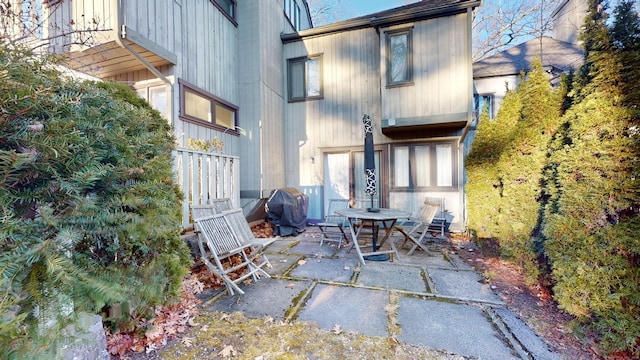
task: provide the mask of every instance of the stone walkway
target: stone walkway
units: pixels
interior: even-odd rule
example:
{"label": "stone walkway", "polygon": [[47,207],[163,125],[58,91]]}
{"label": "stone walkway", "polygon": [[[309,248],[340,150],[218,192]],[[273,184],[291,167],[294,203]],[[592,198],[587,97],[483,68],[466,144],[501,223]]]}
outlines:
{"label": "stone walkway", "polygon": [[[355,250],[347,252],[345,247],[338,249],[334,242],[319,246],[320,234],[317,228],[311,227],[296,237],[289,237],[279,240],[268,248],[267,254],[273,266],[269,271],[272,279],[264,279],[242,287],[246,294],[232,297],[221,291],[204,305],[210,309],[225,312],[242,311],[246,316],[258,318],[269,316],[275,319],[289,321],[300,320],[313,321],[329,331],[338,323],[343,330],[374,336],[389,336],[387,308],[391,304],[396,310],[391,321],[399,325],[398,339],[408,343],[442,350],[469,357],[484,359],[560,359],[514,314],[507,310],[500,299],[473,269],[452,252],[448,241],[436,239],[428,245],[431,255],[419,250],[410,256],[406,255],[408,249],[399,249],[399,258],[384,262],[369,261],[363,266],[359,264]],[[395,236],[390,239],[399,246],[400,238]]]}

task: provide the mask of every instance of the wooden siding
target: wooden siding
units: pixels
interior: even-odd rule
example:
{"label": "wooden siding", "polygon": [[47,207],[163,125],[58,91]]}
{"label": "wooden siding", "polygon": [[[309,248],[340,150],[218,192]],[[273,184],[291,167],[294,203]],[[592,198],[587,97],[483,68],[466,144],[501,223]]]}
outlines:
{"label": "wooden siding", "polygon": [[[427,20],[413,24],[413,85],[386,88],[387,76],[381,76],[382,88],[382,118],[407,118],[460,113],[467,113],[471,99],[471,90],[468,85],[467,72],[469,64],[467,49],[467,36],[466,31],[467,14],[459,14],[458,15]],[[386,38],[383,32],[395,28],[381,29],[380,45],[382,74],[385,75],[387,70]],[[398,26],[401,30],[404,26]]]}

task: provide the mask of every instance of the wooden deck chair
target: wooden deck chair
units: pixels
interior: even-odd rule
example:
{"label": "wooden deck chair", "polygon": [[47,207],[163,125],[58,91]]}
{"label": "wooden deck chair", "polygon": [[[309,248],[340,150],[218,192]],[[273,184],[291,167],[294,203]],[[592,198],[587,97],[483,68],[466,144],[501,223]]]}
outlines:
{"label": "wooden deck chair", "polygon": [[419,247],[428,254],[431,254],[424,243],[424,239],[429,233],[429,229],[436,214],[440,206],[439,204],[425,201],[421,209],[418,217],[409,219],[409,220],[396,224],[396,229],[400,231],[404,236],[404,239],[400,247],[403,247],[407,241],[411,241],[413,245],[407,255],[412,255],[415,250]]}
{"label": "wooden deck chair", "polygon": [[192,218],[194,220],[204,217],[220,213],[224,211],[233,209],[233,207],[230,198],[222,198],[218,199],[213,199],[209,201],[209,204],[195,205],[190,205]]}
{"label": "wooden deck chair", "polygon": [[251,230],[251,229],[243,214],[242,209],[236,208],[237,209],[228,210],[221,213],[227,220],[236,233],[239,240],[242,244],[253,246],[255,251],[260,252],[266,261],[269,268],[271,268],[271,264],[267,258],[263,253],[264,249],[277,240],[277,238],[256,238]]}
{"label": "wooden deck chair", "polygon": [[[195,220],[195,225],[200,237],[199,245],[203,261],[209,270],[216,275],[222,278],[226,286],[226,289],[230,296],[236,291],[244,295],[244,291],[237,285],[251,276],[257,282],[259,274],[270,278],[268,273],[262,269],[268,262],[264,260],[260,261],[256,264],[254,260],[260,253],[252,253],[252,255],[248,255],[246,250],[250,248],[251,244],[242,244],[239,240],[236,233],[223,214],[217,214]],[[247,269],[242,275],[233,278],[229,275],[243,269]],[[236,256],[239,256],[241,260],[239,264],[231,259]]]}
{"label": "wooden deck chair", "polygon": [[321,232],[321,236],[320,245],[322,246],[324,241],[338,242],[338,248],[341,248],[342,240],[346,240],[346,233],[343,231],[347,221],[345,217],[335,213],[336,210],[348,208],[349,206],[349,199],[329,199],[327,214],[324,218],[323,222],[317,224]]}
{"label": "wooden deck chair", "polygon": [[446,223],[445,210],[445,205],[444,198],[426,197],[425,200],[427,202],[439,204],[439,208],[434,217],[428,230],[434,232],[439,232],[441,238],[445,238]]}

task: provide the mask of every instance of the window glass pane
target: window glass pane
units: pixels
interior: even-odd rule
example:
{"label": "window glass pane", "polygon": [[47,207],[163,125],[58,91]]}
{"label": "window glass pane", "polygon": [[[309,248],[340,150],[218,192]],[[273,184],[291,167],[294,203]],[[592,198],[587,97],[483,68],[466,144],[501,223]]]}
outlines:
{"label": "window glass pane", "polygon": [[149,87],[149,102],[153,108],[161,113],[162,117],[166,119],[167,101],[167,95],[166,86],[162,85],[162,86]]}
{"label": "window glass pane", "polygon": [[184,96],[184,104],[185,108],[184,110],[185,114],[205,121],[211,122],[211,101],[191,91],[185,89]]}
{"label": "window glass pane", "polygon": [[399,82],[408,80],[408,64],[407,60],[408,50],[407,46],[408,44],[408,34],[403,34],[393,35],[389,37],[390,45],[390,60],[391,82]]}
{"label": "window glass pane", "polygon": [[300,21],[301,11],[297,4],[296,3],[295,16],[295,27],[297,31],[299,31],[301,27],[300,26]]}
{"label": "window glass pane", "polygon": [[320,96],[320,61],[319,57],[314,59],[307,59],[307,96],[310,97],[316,96]]}
{"label": "window glass pane", "polygon": [[436,156],[437,186],[453,186],[452,173],[453,173],[452,152],[452,144],[437,144],[436,147]]}
{"label": "window glass pane", "polygon": [[293,99],[304,98],[304,61],[292,61],[289,63],[290,67],[289,73],[290,75],[290,98]]}
{"label": "window glass pane", "polygon": [[215,104],[215,115],[216,119],[215,124],[223,126],[229,128],[235,129],[235,112],[232,110],[218,104]]}
{"label": "window glass pane", "polygon": [[402,147],[394,147],[394,187],[409,187],[409,147],[404,146]]}
{"label": "window glass pane", "polygon": [[234,17],[235,15],[233,12],[233,6],[234,4],[232,0],[215,0],[218,5],[231,17]]}
{"label": "window glass pane", "polygon": [[139,89],[135,90],[137,95],[141,98],[145,100],[149,100],[147,98],[147,89],[145,88],[141,88],[143,89]]}
{"label": "window glass pane", "polygon": [[426,145],[419,145],[414,147],[415,159],[415,166],[416,186],[421,187],[426,187],[430,186],[430,146]]}

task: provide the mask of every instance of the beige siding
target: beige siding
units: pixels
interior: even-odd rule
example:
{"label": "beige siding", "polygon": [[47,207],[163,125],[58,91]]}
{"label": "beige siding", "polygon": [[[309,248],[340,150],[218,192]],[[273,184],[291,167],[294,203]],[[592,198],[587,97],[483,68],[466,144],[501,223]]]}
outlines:
{"label": "beige siding", "polygon": [[[468,61],[467,56],[466,13],[453,16],[427,20],[413,24],[413,76],[414,84],[406,86],[387,88],[386,70],[387,66],[386,41],[384,34],[385,29],[381,30],[380,50],[383,61],[381,62],[382,74],[382,118],[402,118],[437,115],[467,112],[470,99],[467,79]],[[400,29],[407,27],[399,25]]]}
{"label": "beige siding", "polygon": [[320,149],[324,147],[351,146],[361,145],[363,140],[362,117],[365,113],[371,115],[378,125],[375,130],[376,141],[380,142],[382,138],[379,126],[380,110],[379,41],[375,29],[363,29],[329,35],[286,44],[284,51],[284,68],[286,72],[286,59],[309,55],[322,54],[323,60],[323,99],[286,104],[285,119],[286,146],[285,159],[287,166],[287,184],[291,186],[305,186],[322,185],[322,153]]}

